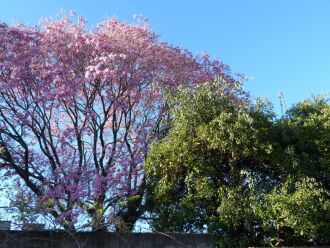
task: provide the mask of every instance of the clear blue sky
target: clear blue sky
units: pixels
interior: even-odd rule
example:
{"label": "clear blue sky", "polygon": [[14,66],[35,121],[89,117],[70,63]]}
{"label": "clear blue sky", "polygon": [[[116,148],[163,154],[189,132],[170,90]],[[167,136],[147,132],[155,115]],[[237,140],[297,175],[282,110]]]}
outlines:
{"label": "clear blue sky", "polygon": [[36,24],[41,17],[56,16],[60,9],[68,11],[75,10],[77,14],[84,16],[92,25],[109,17],[116,17],[124,21],[133,22],[132,14],[140,14],[149,18],[152,26],[157,33],[161,35],[161,39],[186,48],[195,53],[206,51],[214,58],[218,59],[231,66],[233,72],[240,72],[255,78],[246,84],[246,89],[250,90],[252,95],[266,97],[274,103],[279,113],[279,106],[278,96],[281,91],[285,94],[288,106],[307,97],[312,93],[330,92],[330,0],[206,0],[201,1],[195,0],[166,0],[162,1],[148,0],[70,0],[43,1],[39,0],[11,0],[1,1],[0,10],[0,20],[10,24],[19,21]]}

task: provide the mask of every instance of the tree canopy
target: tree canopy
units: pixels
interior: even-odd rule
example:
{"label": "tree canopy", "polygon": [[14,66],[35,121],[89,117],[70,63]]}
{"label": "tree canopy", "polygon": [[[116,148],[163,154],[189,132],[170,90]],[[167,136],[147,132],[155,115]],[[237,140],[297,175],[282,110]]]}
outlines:
{"label": "tree canopy", "polygon": [[[117,228],[109,222],[123,221],[131,230],[136,221],[143,212],[145,180],[143,169],[144,159],[148,152],[151,141],[156,138],[167,109],[163,95],[164,86],[174,90],[180,85],[188,87],[222,76],[228,80],[234,82],[226,66],[205,56],[194,56],[188,51],[159,41],[157,35],[151,31],[145,23],[133,25],[110,19],[90,29],[86,29],[86,21],[81,18],[76,23],[67,17],[57,20],[44,20],[41,27],[31,27],[21,24],[12,27],[0,22],[0,144],[2,148],[0,155],[0,165],[19,187],[25,187],[35,202],[42,203],[51,217],[62,227],[69,229],[86,224],[94,229]],[[15,191],[12,191],[11,199],[15,199]]]}
{"label": "tree canopy", "polygon": [[146,169],[148,194],[148,203],[153,212],[152,226],[155,230],[162,231],[197,232],[209,232],[214,234],[220,247],[239,247],[273,245],[290,245],[329,244],[329,235],[330,225],[329,221],[330,205],[327,180],[329,179],[329,163],[327,149],[329,145],[329,105],[325,99],[307,100],[290,109],[287,115],[280,119],[276,119],[271,106],[263,101],[252,102],[239,84],[235,86],[226,84],[222,79],[208,84],[197,86],[193,89],[181,89],[178,95],[169,97],[173,105],[173,126],[165,137],[153,145],[147,159]]}

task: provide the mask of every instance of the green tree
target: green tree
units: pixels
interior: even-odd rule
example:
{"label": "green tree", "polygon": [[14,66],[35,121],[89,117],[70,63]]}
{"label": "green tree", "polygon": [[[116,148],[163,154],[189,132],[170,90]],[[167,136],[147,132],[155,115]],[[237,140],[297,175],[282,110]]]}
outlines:
{"label": "green tree", "polygon": [[[299,133],[298,119],[302,118],[297,110],[298,105],[287,113],[288,115],[279,120],[275,119],[270,105],[260,101],[252,103],[239,84],[227,84],[225,80],[219,79],[218,81],[198,86],[192,89],[181,89],[177,95],[169,97],[169,103],[173,110],[173,125],[167,136],[153,146],[147,160],[145,171],[147,176],[148,204],[153,213],[152,226],[155,230],[183,232],[209,232],[214,234],[218,244],[222,247],[257,245],[326,244],[326,232],[321,233],[320,229],[329,227],[327,219],[321,219],[329,210],[329,200],[324,184],[327,172],[321,168],[316,172],[311,172],[304,166],[308,164],[307,158],[302,156],[297,141],[303,133]],[[324,162],[323,156],[323,152],[320,156]],[[325,167],[330,164],[325,161]],[[324,139],[322,144],[328,142]],[[323,144],[320,149],[325,149]]]}
{"label": "green tree", "polygon": [[152,224],[155,229],[165,231],[200,232],[204,230],[215,233],[222,237],[221,242],[235,245],[258,244],[261,237],[254,235],[254,229],[258,228],[258,221],[249,203],[252,196],[250,186],[250,177],[255,177],[258,184],[275,184],[276,180],[268,180],[268,175],[276,174],[272,167],[272,145],[269,141],[271,133],[273,115],[268,106],[260,102],[254,105],[247,101],[247,96],[238,85],[227,84],[223,79],[215,82],[196,87],[192,90],[181,90],[178,95],[170,100],[175,107],[173,114],[173,127],[167,137],[153,146],[146,165],[147,181],[149,192],[149,203],[155,213],[155,218]]}
{"label": "green tree", "polygon": [[261,213],[263,221],[263,226],[269,233],[267,243],[277,245],[322,245],[330,243],[330,145],[330,109],[329,100],[324,96],[314,96],[295,105],[287,111],[286,115],[274,123],[275,139],[281,151],[279,158],[282,175],[281,184],[273,189],[271,193],[263,195],[264,201]]}

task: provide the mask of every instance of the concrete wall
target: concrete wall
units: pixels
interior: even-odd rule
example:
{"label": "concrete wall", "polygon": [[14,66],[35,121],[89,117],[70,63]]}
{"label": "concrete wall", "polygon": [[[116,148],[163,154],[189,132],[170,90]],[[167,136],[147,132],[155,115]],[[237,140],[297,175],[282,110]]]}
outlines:
{"label": "concrete wall", "polygon": [[0,248],[76,248],[126,248],[130,247],[143,248],[174,248],[178,247],[187,248],[214,248],[212,235],[204,234],[171,234],[149,233],[124,233],[126,234],[94,232],[96,233],[86,232],[71,233],[65,232],[39,231],[0,231]]}

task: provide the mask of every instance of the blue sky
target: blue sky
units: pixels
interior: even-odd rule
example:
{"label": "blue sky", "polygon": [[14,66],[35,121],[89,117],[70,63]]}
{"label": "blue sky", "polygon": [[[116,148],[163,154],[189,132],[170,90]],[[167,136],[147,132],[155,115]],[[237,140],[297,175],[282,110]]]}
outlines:
{"label": "blue sky", "polygon": [[285,94],[286,102],[288,106],[307,97],[312,93],[330,92],[330,1],[324,0],[208,0],[201,1],[193,0],[168,0],[164,1],[140,0],[79,0],[68,1],[64,0],[49,1],[33,0],[13,0],[0,2],[0,20],[10,24],[21,21],[35,25],[41,17],[56,16],[60,9],[68,11],[73,10],[87,19],[91,25],[111,17],[116,17],[124,21],[133,22],[132,14],[141,14],[149,19],[154,30],[161,35],[161,39],[176,45],[187,48],[195,53],[206,51],[214,58],[218,59],[231,66],[233,72],[239,72],[254,78],[245,84],[245,88],[249,90],[255,96],[266,97],[273,102],[278,113],[280,112],[278,96],[281,91]]}

